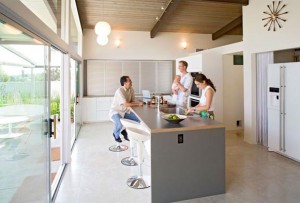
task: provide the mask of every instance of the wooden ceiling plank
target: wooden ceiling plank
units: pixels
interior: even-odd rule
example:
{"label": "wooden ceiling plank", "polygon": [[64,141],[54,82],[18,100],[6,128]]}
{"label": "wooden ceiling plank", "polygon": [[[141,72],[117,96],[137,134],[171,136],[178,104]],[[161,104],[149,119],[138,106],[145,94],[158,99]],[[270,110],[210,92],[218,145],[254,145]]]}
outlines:
{"label": "wooden ceiling plank", "polygon": [[150,37],[153,38],[154,38],[159,31],[160,27],[162,26],[164,21],[172,15],[178,6],[180,4],[181,0],[172,0],[172,2],[168,5],[160,19],[159,19],[151,30],[150,33]]}
{"label": "wooden ceiling plank", "polygon": [[212,40],[215,40],[219,38],[227,33],[238,26],[242,24],[242,15],[240,16],[223,27],[217,31],[212,34]]}
{"label": "wooden ceiling plank", "polygon": [[[247,5],[249,4],[249,0],[200,0],[202,2],[207,2],[222,3],[229,3],[234,4]],[[192,0],[192,1],[196,1],[199,2],[199,0]]]}

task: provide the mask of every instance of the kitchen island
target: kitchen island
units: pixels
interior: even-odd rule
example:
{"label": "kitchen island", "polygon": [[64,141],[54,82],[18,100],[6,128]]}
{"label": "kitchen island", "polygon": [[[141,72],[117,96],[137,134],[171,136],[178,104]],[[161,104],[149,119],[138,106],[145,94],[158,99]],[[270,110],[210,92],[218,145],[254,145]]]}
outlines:
{"label": "kitchen island", "polygon": [[172,108],[163,108],[159,111],[158,109],[147,106],[141,107],[133,107],[132,109],[136,115],[140,118],[144,127],[151,135],[151,194],[152,202],[157,203],[164,203],[197,198],[225,193],[225,128],[223,124],[213,120],[200,118],[199,115],[190,116],[178,124],[170,124],[160,116],[163,114],[172,112]]}

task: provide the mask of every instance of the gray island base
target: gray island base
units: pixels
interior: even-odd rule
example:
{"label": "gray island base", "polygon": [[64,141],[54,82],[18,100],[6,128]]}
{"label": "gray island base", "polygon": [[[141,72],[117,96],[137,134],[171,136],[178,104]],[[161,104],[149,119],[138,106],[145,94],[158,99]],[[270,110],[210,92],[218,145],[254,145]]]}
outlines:
{"label": "gray island base", "polygon": [[147,131],[151,132],[151,202],[156,203],[166,203],[197,198],[225,193],[225,130],[224,125],[216,121],[209,119],[202,119],[197,115],[186,119],[179,124],[171,124],[164,120],[157,109],[146,106],[142,107],[132,107],[133,111],[141,120]]}

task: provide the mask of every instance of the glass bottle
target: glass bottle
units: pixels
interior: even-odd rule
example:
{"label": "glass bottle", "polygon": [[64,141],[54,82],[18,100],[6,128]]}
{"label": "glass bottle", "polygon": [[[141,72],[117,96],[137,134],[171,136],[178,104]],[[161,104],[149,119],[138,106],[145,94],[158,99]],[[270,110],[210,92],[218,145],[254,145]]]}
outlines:
{"label": "glass bottle", "polygon": [[154,94],[153,95],[151,100],[151,104],[153,104],[153,106],[156,102],[156,98]]}
{"label": "glass bottle", "polygon": [[163,96],[161,94],[160,97],[159,103],[162,104],[163,104]]}

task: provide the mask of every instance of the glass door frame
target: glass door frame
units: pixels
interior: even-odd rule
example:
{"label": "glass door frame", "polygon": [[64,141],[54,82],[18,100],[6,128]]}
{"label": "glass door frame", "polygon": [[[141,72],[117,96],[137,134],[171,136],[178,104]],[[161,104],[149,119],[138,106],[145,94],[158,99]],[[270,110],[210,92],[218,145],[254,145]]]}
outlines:
{"label": "glass door frame", "polygon": [[[74,128],[72,132],[72,129],[71,130],[71,147],[72,149],[80,132],[82,121],[81,123],[82,119],[80,117],[79,127],[77,126],[78,116],[82,117],[81,116],[81,88],[80,84],[81,83],[77,84],[78,79],[80,83],[80,77],[81,76],[80,71],[80,65],[81,63],[76,60],[72,58],[70,58],[70,77],[71,78],[73,78],[73,82],[70,78],[70,98],[71,98],[70,102],[70,106],[71,105],[73,105],[73,109],[70,108],[70,111],[74,110],[73,111],[73,127],[71,123],[71,128],[72,128]],[[72,99],[72,93],[74,93],[74,99]],[[75,62],[74,67],[72,67],[72,63]],[[73,85],[74,89],[71,88]],[[73,68],[74,70],[71,69]],[[71,91],[73,90],[74,92]]]}
{"label": "glass door frame", "polygon": [[[62,56],[61,60],[60,75],[60,82],[61,80],[60,89],[61,95],[60,100],[61,98],[60,105],[60,116],[61,114],[60,131],[61,138],[60,147],[60,153],[61,165],[58,170],[52,184],[50,180],[51,188],[51,197],[53,201],[57,192],[58,191],[60,182],[64,171],[66,166],[70,161],[67,156],[70,156],[70,153],[67,152],[72,150],[71,149],[69,144],[68,133],[66,133],[66,132],[68,128],[68,122],[66,122],[66,119],[64,115],[64,104],[68,98],[64,97],[64,90],[65,92],[64,86],[69,82],[64,80],[66,80],[64,76],[64,71],[66,63],[65,62],[67,54],[64,53],[60,50],[54,47],[49,47],[50,52],[49,56],[50,60],[49,64],[51,65],[51,50],[54,49],[61,52]],[[65,128],[65,123],[67,123],[67,125]],[[51,148],[51,141],[50,143],[50,150]],[[51,95],[51,90],[50,92],[50,97]],[[51,79],[49,82],[51,83]],[[50,162],[51,164],[51,159]],[[51,170],[50,173],[51,175]]]}
{"label": "glass door frame", "polygon": [[[82,67],[82,63],[79,62],[75,60],[76,65],[75,70],[75,92],[76,96],[75,103],[75,109],[74,107],[75,113],[74,112],[75,117],[75,141],[78,137],[79,133],[82,126],[82,92],[81,85]],[[78,125],[80,126],[77,126]]]}

